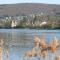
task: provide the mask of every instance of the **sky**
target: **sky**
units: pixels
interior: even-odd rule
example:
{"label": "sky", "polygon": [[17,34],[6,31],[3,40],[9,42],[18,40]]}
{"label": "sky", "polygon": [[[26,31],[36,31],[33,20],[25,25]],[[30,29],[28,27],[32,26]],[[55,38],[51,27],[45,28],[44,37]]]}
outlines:
{"label": "sky", "polygon": [[59,4],[60,6],[60,0],[0,0],[0,4],[9,4],[22,3],[40,3],[53,4]]}

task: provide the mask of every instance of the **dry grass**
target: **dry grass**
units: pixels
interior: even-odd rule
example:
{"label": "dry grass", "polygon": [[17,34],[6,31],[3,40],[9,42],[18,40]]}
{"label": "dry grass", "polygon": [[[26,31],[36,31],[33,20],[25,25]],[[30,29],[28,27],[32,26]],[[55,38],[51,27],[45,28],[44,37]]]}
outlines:
{"label": "dry grass", "polygon": [[[25,56],[29,57],[33,57],[36,56],[34,57],[38,56],[42,56],[44,58],[47,56],[49,51],[51,51],[53,54],[57,52],[56,51],[59,45],[58,40],[55,36],[54,39],[51,40],[49,44],[46,44],[45,39],[46,38],[42,38],[42,39],[37,36],[34,36],[34,46],[32,50],[26,52],[25,55]],[[55,59],[56,60],[60,60],[60,57],[59,57],[55,55],[53,56]],[[37,49],[39,50],[36,50]]]}
{"label": "dry grass", "polygon": [[60,60],[60,57],[59,56],[55,56],[55,60]]}

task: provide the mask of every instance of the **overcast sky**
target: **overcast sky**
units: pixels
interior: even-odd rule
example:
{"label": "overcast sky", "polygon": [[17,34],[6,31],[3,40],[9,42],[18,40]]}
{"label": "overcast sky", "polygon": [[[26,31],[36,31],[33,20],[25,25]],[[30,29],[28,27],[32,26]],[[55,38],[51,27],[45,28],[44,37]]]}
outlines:
{"label": "overcast sky", "polygon": [[0,4],[9,4],[22,3],[40,3],[53,4],[60,4],[60,0],[0,0]]}

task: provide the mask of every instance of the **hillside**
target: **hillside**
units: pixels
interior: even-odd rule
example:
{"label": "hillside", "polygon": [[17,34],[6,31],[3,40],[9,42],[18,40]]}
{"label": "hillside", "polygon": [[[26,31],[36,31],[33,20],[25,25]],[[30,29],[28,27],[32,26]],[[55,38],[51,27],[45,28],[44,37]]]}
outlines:
{"label": "hillside", "polygon": [[57,13],[60,12],[60,5],[47,4],[37,3],[22,3],[18,4],[8,4],[0,5],[0,17],[6,15],[10,16],[14,16],[24,14],[30,14],[41,13],[42,12],[46,14],[51,14],[52,11],[57,12]]}

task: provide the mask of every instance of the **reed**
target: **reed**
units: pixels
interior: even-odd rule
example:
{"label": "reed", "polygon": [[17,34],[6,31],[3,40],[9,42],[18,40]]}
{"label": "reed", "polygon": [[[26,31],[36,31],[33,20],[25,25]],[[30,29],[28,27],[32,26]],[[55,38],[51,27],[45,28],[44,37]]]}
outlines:
{"label": "reed", "polygon": [[3,52],[3,50],[0,46],[0,60],[4,60],[2,58]]}
{"label": "reed", "polygon": [[3,60],[3,56],[2,58],[3,54],[3,46],[4,42],[2,38],[0,41],[0,60]]}
{"label": "reed", "polygon": [[60,57],[59,56],[55,56],[55,60],[60,60]]}
{"label": "reed", "polygon": [[[28,57],[37,57],[38,56],[44,58],[47,56],[48,56],[48,52],[50,51],[53,55],[52,57],[55,57],[55,60],[59,60],[60,58],[59,58],[55,55],[57,55],[56,52],[59,45],[58,40],[55,36],[52,40],[51,40],[49,44],[46,44],[45,39],[45,38],[39,38],[38,36],[34,36],[34,47],[30,50],[26,52],[25,51],[25,56]],[[43,36],[45,37],[45,35]],[[40,60],[40,58],[38,59]],[[49,57],[49,59],[50,59],[50,58]]]}

